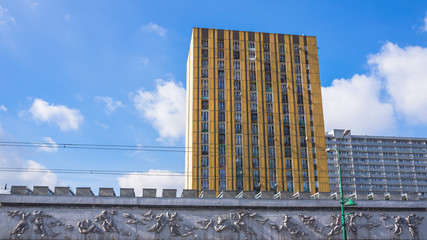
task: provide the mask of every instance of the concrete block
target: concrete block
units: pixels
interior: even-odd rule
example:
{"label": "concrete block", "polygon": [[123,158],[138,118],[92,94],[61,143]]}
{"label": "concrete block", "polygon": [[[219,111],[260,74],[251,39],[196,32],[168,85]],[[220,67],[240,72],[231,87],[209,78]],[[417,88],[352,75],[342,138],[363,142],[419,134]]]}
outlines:
{"label": "concrete block", "polygon": [[[143,191],[143,197],[154,198],[156,197],[156,189],[150,189],[144,188]],[[163,191],[164,193],[164,190]]]}
{"label": "concrete block", "polygon": [[261,194],[261,199],[274,199],[274,195],[275,195],[274,191],[262,191]]}
{"label": "concrete block", "polygon": [[164,198],[176,198],[177,194],[177,190],[175,189],[163,189],[162,196]]}
{"label": "concrete block", "polygon": [[406,193],[407,200],[411,201],[418,200],[419,200],[419,198],[418,193]]}
{"label": "concrete block", "polygon": [[254,191],[243,191],[242,194],[242,198],[247,199],[255,199],[256,192]]}
{"label": "concrete block", "polygon": [[99,188],[99,193],[98,195],[102,197],[115,197],[116,195],[113,188]]}
{"label": "concrete block", "polygon": [[232,190],[224,190],[223,193],[223,198],[228,198],[226,199],[235,198],[236,196],[236,191]]}
{"label": "concrete block", "polygon": [[94,196],[94,195],[90,187],[77,187],[76,190],[76,195],[79,196]]}
{"label": "concrete block", "polygon": [[50,190],[48,186],[34,186],[33,189],[33,194],[36,195],[54,195],[54,193]]}
{"label": "concrete block", "polygon": [[31,195],[33,192],[26,186],[12,186],[11,189],[11,194],[26,195]]}
{"label": "concrete block", "polygon": [[75,193],[71,191],[69,187],[55,187],[54,193],[55,195],[64,196],[74,196],[75,194]]}
{"label": "concrete block", "polygon": [[182,198],[197,198],[197,190],[188,189],[184,189],[181,195]]}
{"label": "concrete block", "polygon": [[281,199],[289,200],[293,199],[293,194],[294,196],[293,192],[289,192],[281,191],[277,194],[276,195],[278,199]]}
{"label": "concrete block", "polygon": [[318,192],[318,199],[322,199],[320,200],[327,199],[332,199],[330,193],[328,192]]}
{"label": "concrete block", "polygon": [[135,192],[133,188],[120,188],[120,197],[135,197]]}
{"label": "concrete block", "polygon": [[310,200],[311,198],[311,193],[307,192],[298,192],[294,194],[293,197],[294,199],[305,200]]}
{"label": "concrete block", "polygon": [[216,191],[214,190],[202,190],[202,191],[199,196],[199,198],[216,198]]}

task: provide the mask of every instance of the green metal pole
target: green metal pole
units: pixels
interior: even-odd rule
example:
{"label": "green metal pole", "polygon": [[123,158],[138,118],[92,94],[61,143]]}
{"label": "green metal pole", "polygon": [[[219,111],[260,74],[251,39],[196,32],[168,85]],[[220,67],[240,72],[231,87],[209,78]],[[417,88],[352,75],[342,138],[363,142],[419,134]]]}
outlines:
{"label": "green metal pole", "polygon": [[343,240],[347,240],[346,225],[346,223],[345,218],[346,220],[344,206],[345,202],[343,194],[342,181],[341,165],[340,158],[340,150],[341,144],[345,136],[346,135],[343,135],[340,140],[340,141],[336,150],[337,154],[338,167],[339,175],[339,180],[340,196],[341,214],[342,222]]}
{"label": "green metal pole", "polygon": [[339,152],[339,150],[336,150],[337,154],[338,165],[339,179],[340,197],[341,210],[342,226],[343,236],[343,240],[347,240],[346,227],[345,215],[344,206],[345,203],[343,193],[342,185],[341,168]]}

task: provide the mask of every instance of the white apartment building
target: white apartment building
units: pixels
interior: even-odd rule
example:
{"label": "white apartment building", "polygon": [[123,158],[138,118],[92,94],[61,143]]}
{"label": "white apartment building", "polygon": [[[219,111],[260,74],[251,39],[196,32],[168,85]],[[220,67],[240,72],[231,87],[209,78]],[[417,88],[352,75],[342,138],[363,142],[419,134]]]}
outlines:
{"label": "white apartment building", "polygon": [[[427,138],[395,137],[358,135],[351,135],[351,132],[344,137],[340,146],[339,142],[345,130],[335,129],[326,134],[326,142],[327,148],[334,148],[339,150],[342,174],[342,181],[344,193],[349,194],[355,193],[368,194],[372,193],[377,194],[389,193],[391,194],[418,193],[422,195],[427,192]],[[339,181],[337,155],[335,151],[327,153],[330,188],[331,192],[339,192]]]}

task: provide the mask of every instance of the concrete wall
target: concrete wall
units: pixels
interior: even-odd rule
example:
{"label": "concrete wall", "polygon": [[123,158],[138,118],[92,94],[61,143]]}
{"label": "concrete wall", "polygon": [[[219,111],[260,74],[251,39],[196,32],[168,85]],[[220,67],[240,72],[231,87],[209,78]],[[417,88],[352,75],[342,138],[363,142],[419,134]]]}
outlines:
{"label": "concrete wall", "polygon": [[[0,195],[0,239],[165,239],[342,239],[338,200],[327,200],[239,199],[193,198],[158,198],[124,197],[74,196]],[[423,239],[427,234],[426,209],[427,201],[393,201],[357,200],[357,207],[348,208],[346,212],[353,212],[348,219],[348,234],[350,239]]]}

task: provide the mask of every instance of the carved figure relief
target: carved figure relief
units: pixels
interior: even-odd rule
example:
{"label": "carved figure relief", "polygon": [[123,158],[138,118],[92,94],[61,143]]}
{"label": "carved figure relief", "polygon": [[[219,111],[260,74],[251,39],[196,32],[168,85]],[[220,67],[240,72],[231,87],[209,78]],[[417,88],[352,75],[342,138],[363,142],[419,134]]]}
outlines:
{"label": "carved figure relief", "polygon": [[28,226],[27,219],[30,214],[31,213],[25,213],[22,211],[14,210],[16,211],[8,211],[8,216],[11,218],[18,216],[20,217],[20,220],[16,226],[10,233],[10,235],[17,234],[23,234],[28,228]]}
{"label": "carved figure relief", "polygon": [[77,224],[78,231],[82,234],[97,233],[102,233],[97,227],[97,226],[92,223],[89,219],[87,219],[83,221],[79,221]]}
{"label": "carved figure relief", "polygon": [[[119,233],[119,232],[116,228],[114,222],[112,218],[113,217],[108,215],[112,213],[109,213],[105,210],[104,210],[93,220],[96,222],[101,222],[101,226],[104,232],[112,232]],[[116,214],[116,212],[112,212],[115,214]]]}

